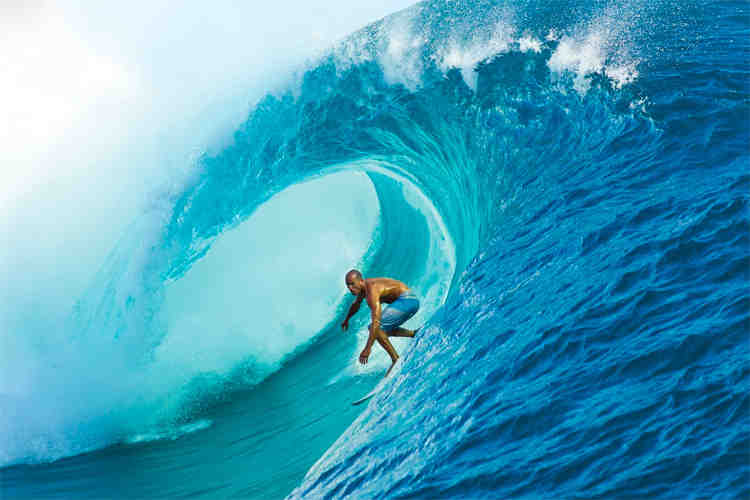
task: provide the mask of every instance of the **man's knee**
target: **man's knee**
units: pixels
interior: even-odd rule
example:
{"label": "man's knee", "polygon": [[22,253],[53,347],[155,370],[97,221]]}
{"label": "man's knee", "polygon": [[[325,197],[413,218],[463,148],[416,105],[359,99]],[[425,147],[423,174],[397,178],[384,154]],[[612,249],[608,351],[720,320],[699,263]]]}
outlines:
{"label": "man's knee", "polygon": [[[381,328],[377,331],[378,335],[384,337],[388,335],[388,332],[387,332]],[[369,324],[368,326],[368,330],[371,334],[372,332],[372,324]]]}

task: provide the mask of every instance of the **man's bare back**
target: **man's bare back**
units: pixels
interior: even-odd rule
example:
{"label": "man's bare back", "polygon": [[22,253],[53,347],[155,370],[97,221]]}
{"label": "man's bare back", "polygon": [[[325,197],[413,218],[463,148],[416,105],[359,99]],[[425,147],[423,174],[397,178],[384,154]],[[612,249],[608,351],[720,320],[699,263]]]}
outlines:
{"label": "man's bare back", "polygon": [[[403,282],[394,279],[382,277],[365,279],[358,270],[350,270],[345,277],[346,285],[350,292],[357,297],[351,306],[345,319],[341,326],[343,330],[347,330],[349,318],[358,311],[362,301],[366,300],[371,310],[372,321],[369,327],[369,336],[365,347],[361,353],[359,359],[360,363],[367,363],[375,339],[387,351],[392,361],[391,369],[399,357],[388,338],[389,336],[412,337],[418,329],[413,331],[399,326],[413,316],[419,308],[419,300]],[[392,304],[383,310],[381,303]]]}

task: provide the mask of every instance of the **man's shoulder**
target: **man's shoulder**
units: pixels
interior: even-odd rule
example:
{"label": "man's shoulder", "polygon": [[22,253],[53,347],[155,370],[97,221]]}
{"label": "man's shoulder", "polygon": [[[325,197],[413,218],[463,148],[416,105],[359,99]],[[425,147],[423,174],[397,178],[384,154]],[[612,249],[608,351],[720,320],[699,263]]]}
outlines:
{"label": "man's shoulder", "polygon": [[365,283],[368,288],[375,289],[380,289],[385,288],[391,284],[394,280],[390,278],[382,277],[378,277],[374,278],[369,278],[365,280]]}
{"label": "man's shoulder", "polygon": [[394,279],[386,277],[376,277],[374,278],[369,278],[365,279],[365,283],[369,285],[378,286],[382,286],[390,282],[395,281]]}
{"label": "man's shoulder", "polygon": [[378,285],[377,278],[368,278],[364,280],[365,282],[365,287],[368,291],[371,290],[375,289]]}
{"label": "man's shoulder", "polygon": [[365,285],[367,292],[367,297],[374,297],[379,295],[383,288],[382,278],[369,278],[365,280]]}

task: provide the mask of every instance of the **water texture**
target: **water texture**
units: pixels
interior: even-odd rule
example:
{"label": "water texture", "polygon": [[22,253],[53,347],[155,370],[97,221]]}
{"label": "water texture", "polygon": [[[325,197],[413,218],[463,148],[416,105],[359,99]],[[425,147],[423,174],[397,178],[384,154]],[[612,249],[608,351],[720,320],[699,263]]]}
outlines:
{"label": "water texture", "polygon": [[[299,74],[287,92],[263,98],[223,151],[200,158],[199,167],[181,191],[133,223],[57,337],[43,337],[32,358],[65,366],[53,375],[39,368],[25,392],[2,394],[2,493],[9,497],[128,497],[173,496],[296,498],[741,498],[750,497],[750,151],[750,9],[746,2],[423,2],[356,32]],[[367,319],[362,313],[351,334],[341,334],[338,325],[349,300],[343,295],[343,272],[356,264],[368,275],[389,275],[406,281],[423,299],[424,308],[410,325],[426,324],[416,339],[396,344],[405,366],[363,410],[349,404],[374,386],[388,362],[382,355],[367,369],[355,365]],[[247,306],[245,283],[268,284]],[[291,300],[285,291],[312,281]],[[66,402],[40,413],[51,397]]]}

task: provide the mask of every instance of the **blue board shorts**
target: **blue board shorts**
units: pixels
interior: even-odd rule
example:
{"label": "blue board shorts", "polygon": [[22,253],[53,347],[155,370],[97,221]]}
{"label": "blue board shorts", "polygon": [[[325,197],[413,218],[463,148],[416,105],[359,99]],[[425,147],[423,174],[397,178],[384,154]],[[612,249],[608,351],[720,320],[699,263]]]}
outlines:
{"label": "blue board shorts", "polygon": [[381,329],[387,333],[397,328],[413,316],[418,311],[420,303],[416,295],[412,291],[407,291],[401,295],[393,302],[384,308],[381,314]]}

